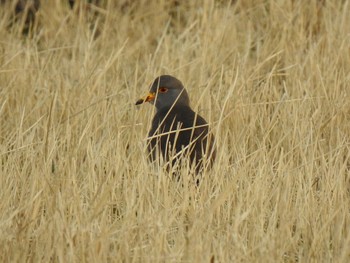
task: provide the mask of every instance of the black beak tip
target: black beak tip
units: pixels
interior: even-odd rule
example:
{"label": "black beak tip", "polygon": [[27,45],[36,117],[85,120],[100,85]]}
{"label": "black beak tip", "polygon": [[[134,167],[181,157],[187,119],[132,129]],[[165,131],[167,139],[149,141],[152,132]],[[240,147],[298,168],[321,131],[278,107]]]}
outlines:
{"label": "black beak tip", "polygon": [[140,99],[136,101],[135,105],[138,105],[143,103],[145,101],[142,99]]}

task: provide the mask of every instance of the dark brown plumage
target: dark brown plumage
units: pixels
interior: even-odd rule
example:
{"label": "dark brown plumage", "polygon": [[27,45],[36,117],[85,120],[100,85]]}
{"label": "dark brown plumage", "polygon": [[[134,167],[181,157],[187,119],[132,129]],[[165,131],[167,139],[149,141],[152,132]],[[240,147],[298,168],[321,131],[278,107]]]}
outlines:
{"label": "dark brown plumage", "polygon": [[198,174],[204,169],[211,167],[215,159],[215,152],[214,137],[209,131],[208,125],[204,118],[194,112],[190,107],[188,94],[181,81],[169,75],[163,75],[156,78],[152,84],[148,96],[137,101],[136,105],[146,102],[154,104],[157,110],[152,122],[152,126],[149,133],[148,144],[149,157],[152,162],[160,159],[160,153],[163,159],[171,165],[175,165],[175,163],[187,157],[190,161],[191,165],[195,165],[195,170]]}

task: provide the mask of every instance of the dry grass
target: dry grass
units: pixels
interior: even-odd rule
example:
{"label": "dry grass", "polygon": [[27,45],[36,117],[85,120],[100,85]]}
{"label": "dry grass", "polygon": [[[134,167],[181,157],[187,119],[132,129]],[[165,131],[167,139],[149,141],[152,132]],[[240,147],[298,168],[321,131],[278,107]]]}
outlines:
{"label": "dry grass", "polygon": [[[230,1],[172,4],[167,1],[132,1],[119,4],[109,1],[94,15],[85,10],[70,11],[65,1],[43,1],[36,31],[27,38],[19,34],[20,23],[7,27],[8,10],[0,9],[0,152],[1,156],[0,195],[0,262],[298,262],[350,262],[350,1],[284,0]],[[181,182],[172,181],[164,172],[158,172],[148,164],[145,152],[145,142],[153,111],[150,105],[134,106],[136,99],[145,94],[151,80],[163,73],[176,75],[187,87],[194,107],[210,122],[218,142],[218,158],[213,170],[206,175],[197,190],[184,171]]]}

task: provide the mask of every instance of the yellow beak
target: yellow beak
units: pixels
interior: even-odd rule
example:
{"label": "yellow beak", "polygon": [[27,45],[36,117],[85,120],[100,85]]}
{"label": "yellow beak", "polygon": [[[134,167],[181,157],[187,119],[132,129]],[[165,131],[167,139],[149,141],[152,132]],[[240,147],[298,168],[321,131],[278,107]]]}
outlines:
{"label": "yellow beak", "polygon": [[135,104],[136,105],[143,104],[141,103],[153,101],[155,99],[156,95],[157,94],[153,93],[150,92],[147,96],[138,100],[137,101]]}

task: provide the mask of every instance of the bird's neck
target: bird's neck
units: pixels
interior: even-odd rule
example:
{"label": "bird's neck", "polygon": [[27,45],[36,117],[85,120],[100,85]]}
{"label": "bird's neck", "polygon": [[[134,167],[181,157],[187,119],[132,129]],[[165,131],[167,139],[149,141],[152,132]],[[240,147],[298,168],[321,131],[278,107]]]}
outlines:
{"label": "bird's neck", "polygon": [[162,108],[157,110],[157,112],[161,112],[165,113],[172,112],[179,112],[177,111],[181,110],[181,112],[185,109],[187,109],[192,110],[190,106],[188,105],[180,104],[176,104],[174,105],[168,106],[162,107]]}

